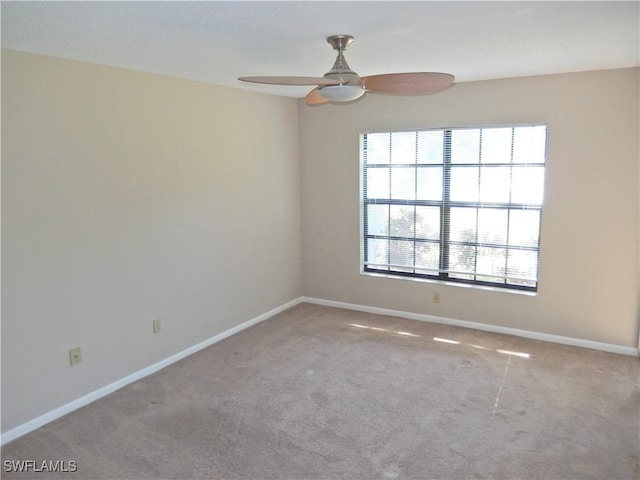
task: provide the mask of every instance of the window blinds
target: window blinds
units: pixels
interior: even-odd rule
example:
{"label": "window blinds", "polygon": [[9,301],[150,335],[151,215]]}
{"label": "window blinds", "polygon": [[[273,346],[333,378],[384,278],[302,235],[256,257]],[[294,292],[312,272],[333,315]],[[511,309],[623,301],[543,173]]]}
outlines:
{"label": "window blinds", "polygon": [[450,280],[536,290],[537,286],[541,215],[544,189],[546,125],[444,129],[364,134],[362,143],[363,187],[363,245],[365,270],[394,274],[424,276]]}

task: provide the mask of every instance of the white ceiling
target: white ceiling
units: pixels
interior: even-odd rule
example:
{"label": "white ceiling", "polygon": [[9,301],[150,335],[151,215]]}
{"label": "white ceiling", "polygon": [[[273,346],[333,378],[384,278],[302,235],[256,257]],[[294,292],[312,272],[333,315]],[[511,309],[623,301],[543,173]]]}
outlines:
{"label": "white ceiling", "polygon": [[336,55],[324,39],[331,34],[352,34],[356,40],[346,54],[350,66],[362,76],[383,73],[419,71],[441,71],[455,74],[457,82],[635,66],[640,65],[640,2],[581,1],[511,2],[457,1],[375,1],[321,1],[89,2],[1,2],[1,39],[3,48],[45,54],[294,97],[303,97],[311,88],[248,85],[237,81],[237,76],[258,75],[288,75],[321,76],[331,68]]}

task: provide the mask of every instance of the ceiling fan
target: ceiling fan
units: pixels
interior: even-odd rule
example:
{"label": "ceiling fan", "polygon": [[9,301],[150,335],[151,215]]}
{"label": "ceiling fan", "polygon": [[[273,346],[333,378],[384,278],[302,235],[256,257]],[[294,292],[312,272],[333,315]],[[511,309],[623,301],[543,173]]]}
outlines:
{"label": "ceiling fan", "polygon": [[427,72],[393,73],[361,77],[348,66],[343,53],[353,43],[354,37],[350,35],[335,35],[327,37],[327,41],[338,53],[333,68],[322,77],[284,76],[264,76],[238,77],[240,81],[255,83],[294,86],[317,85],[305,98],[305,104],[310,105],[317,105],[329,102],[348,102],[359,98],[366,92],[397,95],[420,95],[438,92],[450,87],[456,77],[448,73]]}

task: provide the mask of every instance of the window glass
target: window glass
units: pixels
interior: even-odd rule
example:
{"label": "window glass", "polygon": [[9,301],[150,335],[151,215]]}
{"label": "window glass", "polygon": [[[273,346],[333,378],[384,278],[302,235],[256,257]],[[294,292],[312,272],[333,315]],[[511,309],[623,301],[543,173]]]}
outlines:
{"label": "window glass", "polygon": [[510,201],[511,185],[511,167],[486,167],[481,170],[480,181],[480,202],[487,203],[507,203]]}
{"label": "window glass", "polygon": [[415,234],[416,238],[423,239],[438,240],[440,237],[440,224],[441,208],[433,206],[415,206]]}
{"label": "window glass", "polygon": [[416,163],[416,132],[395,132],[391,134],[391,162],[397,164],[412,164]]}
{"label": "window glass", "polygon": [[485,244],[497,244],[506,245],[507,243],[509,229],[511,226],[509,219],[509,209],[483,208],[478,210],[478,241]]}
{"label": "window glass", "polygon": [[366,149],[366,160],[367,164],[389,164],[391,159],[390,138],[390,134],[386,133],[379,133],[377,134],[368,134],[366,138],[367,142]]}
{"label": "window glass", "polygon": [[415,207],[402,205],[391,205],[390,208],[390,222],[389,222],[390,236],[397,237],[413,237],[413,234],[415,226],[415,220],[414,213]]}
{"label": "window glass", "polygon": [[451,201],[466,202],[477,202],[479,193],[479,167],[459,166],[452,166],[450,170],[450,197]]}
{"label": "window glass", "polygon": [[456,164],[471,164],[479,162],[480,154],[480,129],[459,129],[451,131],[451,163]]}
{"label": "window glass", "polygon": [[381,204],[369,204],[367,207],[367,235],[385,236],[389,236],[389,205]]}
{"label": "window glass", "polygon": [[416,200],[440,200],[442,197],[442,167],[426,167],[422,168],[418,168],[417,171]]}
{"label": "window glass", "polygon": [[415,199],[416,191],[415,168],[396,167],[391,169],[391,199],[411,200]]}
{"label": "window glass", "polygon": [[422,164],[443,164],[444,135],[442,130],[432,130],[430,131],[423,131],[417,132],[417,163]]}
{"label": "window glass", "polygon": [[488,128],[482,130],[482,143],[481,162],[485,164],[494,163],[510,163],[512,148],[511,139],[513,128]]}
{"label": "window glass", "polygon": [[390,196],[390,169],[386,168],[368,168],[367,172],[366,195],[368,199],[388,199]]}

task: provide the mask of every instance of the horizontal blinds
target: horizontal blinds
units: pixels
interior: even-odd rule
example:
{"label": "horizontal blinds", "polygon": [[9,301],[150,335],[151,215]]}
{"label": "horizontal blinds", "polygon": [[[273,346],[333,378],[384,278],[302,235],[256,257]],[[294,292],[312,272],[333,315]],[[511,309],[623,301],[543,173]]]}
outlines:
{"label": "horizontal blinds", "polygon": [[406,274],[433,275],[452,279],[530,287],[535,287],[537,282],[540,235],[540,220],[544,194],[546,126],[534,126],[446,129],[365,134],[363,140],[363,202],[365,266],[370,269]]}

